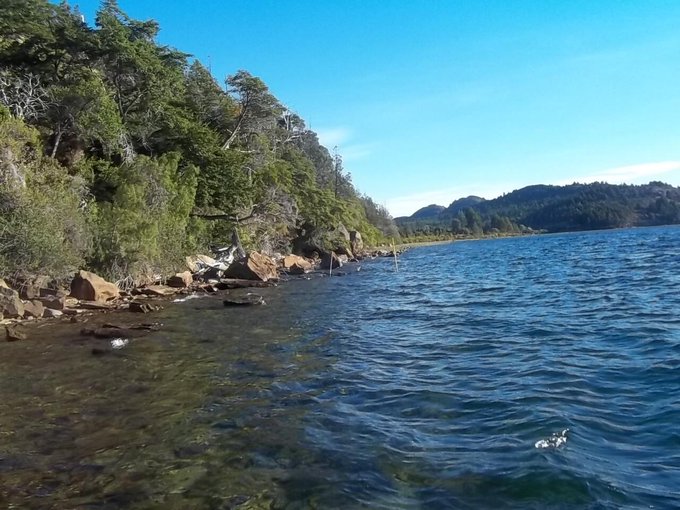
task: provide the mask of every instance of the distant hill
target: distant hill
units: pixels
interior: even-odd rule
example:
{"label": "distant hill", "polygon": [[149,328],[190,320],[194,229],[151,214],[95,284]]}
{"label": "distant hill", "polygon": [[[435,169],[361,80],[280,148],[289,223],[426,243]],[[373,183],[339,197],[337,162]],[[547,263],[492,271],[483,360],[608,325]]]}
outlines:
{"label": "distant hill", "polygon": [[452,217],[456,215],[461,211],[467,208],[475,206],[487,200],[483,198],[476,196],[469,196],[467,197],[458,199],[453,202],[444,210],[443,215],[447,217]]}
{"label": "distant hill", "polygon": [[[479,197],[466,197],[453,202],[436,216],[415,215],[396,219],[402,235],[409,237],[422,234],[471,233],[534,230],[553,232],[600,229],[667,224],[680,224],[680,188],[660,182],[652,182],[645,185],[613,185],[605,183],[575,184],[565,186],[535,185],[519,189],[492,200],[485,200]],[[438,206],[427,206],[427,210],[434,211]]]}
{"label": "distant hill", "polygon": [[418,210],[409,217],[410,219],[419,220],[433,219],[437,219],[442,212],[446,210],[446,207],[434,204],[432,204]]}

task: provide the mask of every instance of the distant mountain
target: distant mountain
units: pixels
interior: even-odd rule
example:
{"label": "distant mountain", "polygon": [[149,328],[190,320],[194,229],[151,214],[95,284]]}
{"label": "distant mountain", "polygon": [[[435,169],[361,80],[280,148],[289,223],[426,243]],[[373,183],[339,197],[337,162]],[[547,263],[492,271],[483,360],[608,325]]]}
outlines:
{"label": "distant mountain", "polygon": [[432,204],[418,210],[409,217],[413,219],[420,220],[433,218],[437,218],[442,212],[447,209],[443,206]]}
{"label": "distant mountain", "polygon": [[396,220],[402,234],[408,237],[415,235],[435,233],[476,233],[494,231],[521,231],[527,229],[555,232],[667,224],[680,224],[680,188],[660,182],[651,182],[645,185],[613,185],[604,183],[574,184],[565,186],[535,185],[519,189],[492,200],[485,200],[479,197],[468,197],[457,200],[435,217],[412,216]]}
{"label": "distant mountain", "polygon": [[482,202],[486,201],[484,198],[476,196],[470,196],[458,199],[451,203],[443,212],[443,216],[450,217],[457,215],[461,211],[467,208],[476,206]]}

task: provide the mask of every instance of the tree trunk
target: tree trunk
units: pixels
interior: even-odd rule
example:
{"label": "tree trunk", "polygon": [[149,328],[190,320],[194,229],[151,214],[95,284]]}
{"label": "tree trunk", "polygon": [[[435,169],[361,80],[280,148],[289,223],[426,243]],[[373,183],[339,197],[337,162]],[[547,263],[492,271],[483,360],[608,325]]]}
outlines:
{"label": "tree trunk", "polygon": [[63,133],[63,129],[59,128],[56,133],[56,137],[54,143],[51,153],[50,157],[53,159],[55,158],[58,150]]}

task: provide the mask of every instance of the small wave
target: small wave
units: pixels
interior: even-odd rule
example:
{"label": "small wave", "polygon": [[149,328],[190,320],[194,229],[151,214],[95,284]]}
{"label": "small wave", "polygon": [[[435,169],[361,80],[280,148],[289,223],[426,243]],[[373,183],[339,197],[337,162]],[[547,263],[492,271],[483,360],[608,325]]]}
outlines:
{"label": "small wave", "polygon": [[121,338],[115,338],[110,341],[111,347],[116,350],[121,349],[125,347],[129,344],[129,339]]}
{"label": "small wave", "polygon": [[560,432],[553,433],[549,438],[543,439],[536,442],[534,446],[538,449],[547,448],[557,448],[566,444],[567,440],[567,434],[569,431],[569,429],[565,429]]}
{"label": "small wave", "polygon": [[178,303],[185,302],[192,299],[196,299],[202,297],[204,297],[198,294],[190,294],[186,296],[181,298],[177,298],[173,300],[173,303]]}

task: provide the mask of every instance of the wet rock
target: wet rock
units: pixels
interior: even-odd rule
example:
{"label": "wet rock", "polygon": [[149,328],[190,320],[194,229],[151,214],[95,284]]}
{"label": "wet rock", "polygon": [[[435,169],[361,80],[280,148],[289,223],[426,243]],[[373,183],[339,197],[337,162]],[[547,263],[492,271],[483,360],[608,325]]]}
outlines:
{"label": "wet rock", "polygon": [[80,270],[75,276],[71,284],[71,296],[83,301],[97,301],[104,302],[119,297],[119,289],[115,284],[108,282],[96,274],[86,271]]}
{"label": "wet rock", "polygon": [[167,281],[167,285],[171,287],[178,288],[185,288],[189,287],[193,283],[193,279],[191,271],[186,271],[181,273],[178,273],[171,277]]}
{"label": "wet rock", "polygon": [[331,253],[324,254],[321,260],[320,268],[325,270],[334,269],[342,267],[343,263],[339,257],[335,252],[329,252]]}
{"label": "wet rock", "polygon": [[24,305],[19,296],[18,291],[4,287],[0,287],[0,313],[7,318],[19,318],[24,316]]}
{"label": "wet rock", "polygon": [[253,251],[245,258],[231,264],[224,274],[224,278],[230,278],[265,281],[274,280],[278,278],[277,266],[273,259],[263,254]]}
{"label": "wet rock", "polygon": [[30,317],[39,318],[43,317],[44,312],[45,308],[41,302],[37,300],[32,300],[24,303],[24,317]]}
{"label": "wet rock", "polygon": [[244,296],[226,298],[223,302],[224,306],[230,307],[245,306],[262,305],[266,304],[263,297],[259,295],[255,294],[248,294]]}
{"label": "wet rock", "polygon": [[159,325],[150,324],[146,324],[127,326],[111,324],[105,324],[101,327],[97,328],[83,328],[80,333],[83,336],[91,336],[97,338],[107,339],[126,338],[134,338],[144,336],[159,329]]}
{"label": "wet rock", "polygon": [[163,285],[151,285],[139,290],[144,294],[148,296],[156,296],[160,297],[173,295],[177,293],[178,289]]}
{"label": "wet rock", "polygon": [[80,301],[78,304],[78,308],[85,310],[110,310],[115,308],[115,306],[111,304],[104,303],[95,301]]}
{"label": "wet rock", "polygon": [[26,333],[17,325],[9,325],[5,327],[6,331],[6,340],[9,342],[24,340],[27,338]]}
{"label": "wet rock", "polygon": [[135,301],[129,303],[129,311],[135,313],[148,313],[157,311],[162,308],[159,306],[153,305],[149,303],[143,303]]}
{"label": "wet rock", "polygon": [[256,287],[258,288],[271,287],[276,286],[276,282],[267,281],[267,282],[251,280],[237,279],[223,279],[213,285],[216,289],[221,290]]}
{"label": "wet rock", "polygon": [[49,308],[45,308],[43,313],[43,317],[46,318],[55,318],[60,317],[64,314],[63,313],[62,311]]}

